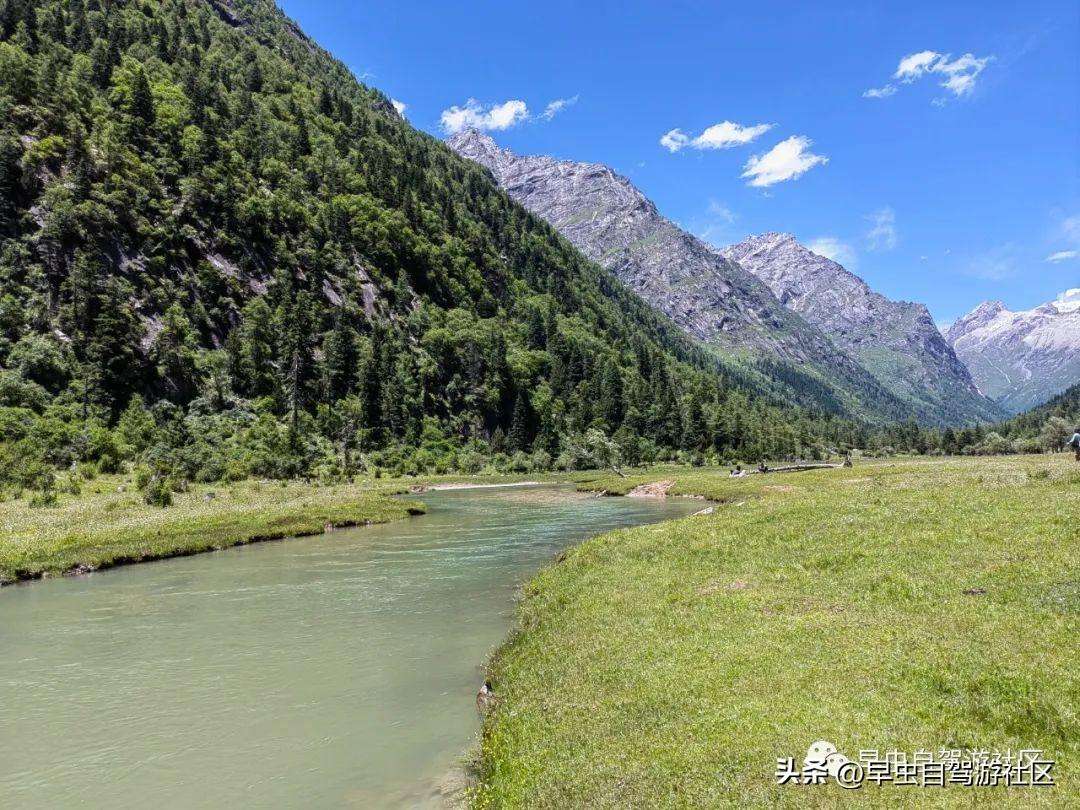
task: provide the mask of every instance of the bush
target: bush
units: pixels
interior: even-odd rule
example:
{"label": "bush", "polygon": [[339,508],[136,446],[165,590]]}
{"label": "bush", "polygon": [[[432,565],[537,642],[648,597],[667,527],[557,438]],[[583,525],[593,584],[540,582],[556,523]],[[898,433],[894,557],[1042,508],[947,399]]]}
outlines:
{"label": "bush", "polygon": [[30,508],[48,508],[56,505],[58,501],[58,497],[55,489],[50,489],[33,494],[29,502]]}
{"label": "bush", "polygon": [[134,472],[134,483],[136,488],[141,491],[145,490],[149,484],[153,476],[152,470],[145,466],[138,466]]}
{"label": "bush", "polygon": [[1012,452],[1022,454],[1034,454],[1042,452],[1044,447],[1041,441],[1035,438],[1029,438],[1027,439],[1015,439],[1011,444],[1011,448]]}
{"label": "bush", "polygon": [[164,508],[172,505],[172,488],[171,483],[168,479],[154,475],[147,482],[144,489],[144,500],[146,504]]}
{"label": "bush", "polygon": [[223,475],[223,479],[230,482],[235,482],[243,480],[249,476],[250,472],[246,464],[240,459],[233,458],[226,462]]}
{"label": "bush", "polygon": [[530,467],[532,471],[540,472],[550,470],[552,466],[552,457],[546,450],[536,450],[532,455],[530,462]]}
{"label": "bush", "polygon": [[465,448],[457,453],[456,467],[460,472],[468,474],[476,474],[481,470],[484,464],[484,459],[483,455],[471,448]]}
{"label": "bush", "polygon": [[34,382],[24,379],[16,373],[8,371],[0,371],[0,406],[19,408],[26,408],[39,413],[44,410],[50,399],[48,392],[41,386]]}
{"label": "bush", "polygon": [[62,345],[51,335],[26,334],[12,348],[6,364],[17,370],[23,378],[39,385],[54,394],[58,393],[66,384],[70,376]]}
{"label": "bush", "polygon": [[80,495],[82,491],[80,477],[76,471],[70,471],[69,472],[65,479],[63,489],[65,493],[75,496]]}

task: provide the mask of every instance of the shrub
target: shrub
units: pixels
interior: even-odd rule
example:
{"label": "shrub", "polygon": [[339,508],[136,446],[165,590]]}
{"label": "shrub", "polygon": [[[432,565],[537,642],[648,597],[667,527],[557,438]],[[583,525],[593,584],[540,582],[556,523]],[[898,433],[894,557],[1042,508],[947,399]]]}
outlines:
{"label": "shrub", "polygon": [[80,478],[77,472],[73,471],[69,471],[64,482],[63,490],[68,494],[76,496],[81,494],[82,490]]}
{"label": "shrub", "polygon": [[6,371],[0,371],[0,405],[8,407],[21,408],[26,408],[39,413],[44,410],[50,399],[48,392],[41,386],[34,382],[23,378],[14,372]]}
{"label": "shrub", "polygon": [[460,472],[468,474],[474,474],[479,472],[482,468],[484,464],[484,459],[483,455],[471,448],[465,448],[457,453],[456,467]]}
{"label": "shrub", "polygon": [[235,482],[243,480],[249,476],[250,472],[243,460],[234,458],[226,462],[223,475],[223,479],[230,482]]}
{"label": "shrub", "polygon": [[34,494],[29,501],[30,508],[48,508],[56,505],[58,501],[58,497],[55,489],[49,489]]}
{"label": "shrub", "polygon": [[60,391],[66,384],[70,375],[61,344],[51,336],[32,334],[22,336],[12,349],[7,361],[8,365],[18,371],[23,378],[39,385],[54,394]]}
{"label": "shrub", "polygon": [[552,465],[552,456],[546,451],[541,449],[533,452],[530,462],[530,467],[532,471],[540,472],[551,469]]}
{"label": "shrub", "polygon": [[138,490],[145,491],[153,476],[153,474],[148,467],[141,465],[134,470],[134,484]]}
{"label": "shrub", "polygon": [[170,481],[163,477],[155,475],[150,478],[147,482],[144,489],[144,500],[147,504],[164,508],[172,505],[172,489]]}

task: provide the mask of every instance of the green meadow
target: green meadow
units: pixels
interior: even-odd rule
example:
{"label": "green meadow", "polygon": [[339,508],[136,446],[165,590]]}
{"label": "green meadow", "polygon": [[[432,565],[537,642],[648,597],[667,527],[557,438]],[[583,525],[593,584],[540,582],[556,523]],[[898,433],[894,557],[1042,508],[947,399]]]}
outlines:
{"label": "green meadow", "polygon": [[404,487],[388,484],[375,489],[368,485],[321,486],[303,483],[253,480],[215,486],[193,485],[188,491],[172,494],[173,504],[166,508],[148,505],[131,480],[121,476],[101,476],[81,485],[79,494],[61,493],[55,505],[33,507],[30,494],[0,502],[0,584],[26,579],[220,549],[249,542],[320,533],[328,527],[387,522],[423,509],[421,504],[389,496]]}
{"label": "green meadow", "polygon": [[[858,801],[877,806],[1078,806],[1080,792],[1080,464],[1062,456],[918,459],[858,464],[853,468],[732,478],[715,469],[653,469],[640,476],[593,478],[581,486],[620,494],[641,483],[673,479],[673,494],[704,495],[718,502],[712,514],[595,536],[543,571],[524,588],[518,632],[495,654],[490,670],[498,703],[484,725],[476,804],[485,807],[824,807]],[[848,792],[835,785],[778,785],[774,776],[778,756],[802,760],[811,742],[825,739],[854,759],[861,750],[1042,749],[1055,761],[1055,788],[870,787]]]}

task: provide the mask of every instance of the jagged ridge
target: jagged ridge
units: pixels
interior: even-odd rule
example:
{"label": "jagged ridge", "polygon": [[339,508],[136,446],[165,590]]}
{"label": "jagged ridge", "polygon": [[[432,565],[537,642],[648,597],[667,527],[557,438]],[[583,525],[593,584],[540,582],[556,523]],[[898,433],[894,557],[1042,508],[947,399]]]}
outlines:
{"label": "jagged ridge", "polygon": [[946,333],[946,338],[969,369],[980,390],[1012,413],[1020,412],[1044,402],[1080,379],[1080,287],[1063,292],[1056,300],[1025,311],[1010,312],[1001,301],[984,302],[954,323]]}
{"label": "jagged ridge", "polygon": [[739,264],[767,284],[783,304],[823,330],[891,392],[909,404],[919,419],[950,423],[998,418],[1003,414],[978,391],[968,371],[939,332],[927,308],[922,304],[891,300],[872,290],[864,281],[835,262],[804,247],[789,233],[764,233],[722,250],[723,255]]}
{"label": "jagged ridge", "polygon": [[[584,253],[615,272],[624,283],[698,339],[729,352],[751,352],[816,373],[851,410],[894,420],[914,415],[925,421],[939,423],[1000,416],[990,403],[984,402],[969,381],[959,387],[960,401],[956,406],[933,394],[896,389],[894,378],[880,379],[858,362],[860,354],[845,352],[843,341],[788,302],[755,274],[667,220],[633,183],[602,164],[567,161],[545,156],[520,156],[498,146],[489,136],[472,130],[457,134],[448,141],[455,150],[488,168],[510,195],[550,222]],[[935,329],[924,307],[919,311],[904,310],[915,326],[907,332],[919,337],[931,353],[942,355],[941,368],[963,382],[966,373]],[[885,309],[886,300],[878,296],[877,309]]]}

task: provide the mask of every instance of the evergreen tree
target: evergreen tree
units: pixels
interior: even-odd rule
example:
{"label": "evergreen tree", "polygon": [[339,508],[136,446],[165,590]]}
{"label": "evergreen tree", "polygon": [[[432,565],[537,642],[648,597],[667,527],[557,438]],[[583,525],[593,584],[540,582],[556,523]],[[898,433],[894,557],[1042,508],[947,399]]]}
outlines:
{"label": "evergreen tree", "polygon": [[341,399],[351,393],[355,385],[359,358],[357,334],[339,313],[335,321],[334,327],[326,338],[323,348],[325,388],[328,396],[332,401]]}
{"label": "evergreen tree", "polygon": [[508,448],[511,452],[531,450],[533,435],[533,417],[526,392],[522,390],[517,394],[507,439]]}

